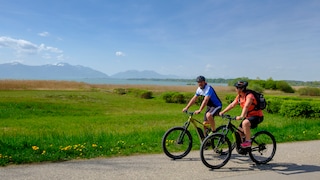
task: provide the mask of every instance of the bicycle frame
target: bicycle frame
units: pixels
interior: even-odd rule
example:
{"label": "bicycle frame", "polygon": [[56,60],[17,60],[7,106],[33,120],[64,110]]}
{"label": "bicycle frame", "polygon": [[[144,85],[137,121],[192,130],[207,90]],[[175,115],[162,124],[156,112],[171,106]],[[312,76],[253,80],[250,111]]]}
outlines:
{"label": "bicycle frame", "polygon": [[[192,135],[188,129],[189,129],[190,124],[192,124],[196,130],[197,134],[198,135],[200,144],[202,144],[203,140],[205,139],[205,135],[202,129],[205,128],[203,129],[211,130],[211,128],[210,124],[204,124],[200,121],[196,120],[198,119],[193,118],[194,112],[186,112],[187,116],[188,114],[188,119],[185,121],[183,126],[176,126],[171,128],[167,131],[165,133],[162,139],[162,148],[165,154],[169,157],[173,159],[180,159],[184,157],[190,152],[192,148],[193,140]],[[206,130],[206,134],[208,133]]]}
{"label": "bicycle frame", "polygon": [[[233,118],[229,116],[224,116],[222,117],[228,119],[228,121],[226,125],[226,131],[222,132],[227,136],[227,135],[231,130],[233,140],[230,142],[235,142],[236,144],[236,148],[238,153],[241,154],[245,154],[248,152],[246,151],[242,151],[244,150],[240,145],[242,141],[241,137],[239,136],[242,134],[244,134],[244,131],[241,129],[237,127],[233,124],[230,122],[233,120],[235,120],[235,117]],[[236,137],[237,136],[239,137]]]}
{"label": "bicycle frame", "polygon": [[[239,136],[242,134],[244,134],[244,131],[241,129],[237,127],[230,122],[233,120],[235,120],[235,117],[233,118],[228,115],[223,116],[223,118],[228,118],[228,123],[226,124],[227,128],[225,132],[222,133],[226,135],[230,132],[228,131],[231,131],[233,140],[231,141],[236,143],[236,148],[238,153],[241,154],[247,154],[250,149],[246,148],[242,148],[240,145],[242,142],[242,137]],[[258,142],[254,142],[257,143],[258,145]],[[238,136],[238,137],[235,136],[239,135]],[[252,139],[254,137],[253,135]]]}
{"label": "bicycle frame", "polygon": [[[190,125],[190,123],[193,124],[194,128],[195,128],[200,141],[201,143],[205,137],[203,131],[202,132],[202,127],[205,127],[211,129],[211,128],[210,124],[204,124],[198,120],[194,118],[193,119],[194,112],[185,112],[190,115],[189,116],[188,120],[185,122],[183,127],[185,128],[185,131],[187,131]],[[185,134],[184,132],[183,135]]]}

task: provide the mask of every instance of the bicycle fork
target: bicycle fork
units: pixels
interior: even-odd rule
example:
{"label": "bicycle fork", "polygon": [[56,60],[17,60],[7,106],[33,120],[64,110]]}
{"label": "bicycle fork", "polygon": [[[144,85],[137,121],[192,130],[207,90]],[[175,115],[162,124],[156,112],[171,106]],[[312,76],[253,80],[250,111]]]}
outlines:
{"label": "bicycle fork", "polygon": [[183,140],[187,130],[190,124],[190,122],[188,121],[184,124],[183,128],[184,126],[184,129],[179,136],[178,141],[177,139],[177,144],[183,144]]}

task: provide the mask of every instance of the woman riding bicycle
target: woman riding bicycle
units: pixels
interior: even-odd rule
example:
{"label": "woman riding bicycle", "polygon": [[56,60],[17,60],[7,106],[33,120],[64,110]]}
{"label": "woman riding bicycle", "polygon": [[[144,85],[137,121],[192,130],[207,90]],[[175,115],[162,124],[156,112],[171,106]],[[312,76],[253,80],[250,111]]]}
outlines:
{"label": "woman riding bicycle", "polygon": [[[244,81],[239,81],[233,85],[237,88],[236,89],[237,95],[233,102],[229,104],[226,108],[219,113],[221,115],[235,107],[238,104],[240,104],[242,111],[241,115],[236,117],[237,120],[243,120],[240,125],[240,128],[242,128],[244,133],[245,139],[245,140],[241,145],[241,147],[246,148],[251,147],[251,134],[250,129],[252,128],[253,129],[257,127],[257,125],[263,121],[263,114],[262,110],[256,110],[254,106],[258,103],[257,102],[253,94],[247,91],[248,82]],[[243,136],[243,134],[240,135]]]}

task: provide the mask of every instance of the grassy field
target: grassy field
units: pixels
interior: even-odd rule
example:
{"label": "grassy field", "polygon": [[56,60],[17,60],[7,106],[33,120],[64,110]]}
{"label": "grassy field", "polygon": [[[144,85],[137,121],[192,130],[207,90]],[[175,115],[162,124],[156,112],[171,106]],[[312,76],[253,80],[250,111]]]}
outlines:
{"label": "grassy field", "polygon": [[[59,81],[22,81],[2,80],[0,84],[0,165],[4,166],[12,163],[16,164],[49,161],[60,161],[81,158],[106,157],[150,153],[161,153],[161,139],[166,130],[174,126],[181,126],[188,117],[180,111],[186,104],[173,104],[165,103],[161,96],[162,92],[173,91],[194,93],[196,86],[188,86],[116,85],[91,85],[83,83]],[[265,113],[265,121],[254,131],[265,129],[273,133],[278,143],[291,141],[310,140],[320,139],[320,119],[287,118],[277,115]],[[113,91],[117,88],[134,88],[152,91],[154,97],[150,99],[143,99],[131,94],[119,95]],[[216,87],[216,91],[226,105],[224,99],[226,95],[235,93],[232,87]],[[194,149],[199,149],[200,144],[195,135],[195,131],[191,129],[194,136]],[[279,92],[266,92],[268,96],[277,95],[286,95]],[[235,110],[231,111],[231,115],[237,115],[240,111],[239,107]],[[216,117],[217,125],[223,124],[222,118]],[[201,121],[203,113],[194,117]],[[194,110],[199,107],[195,106],[189,110]]]}

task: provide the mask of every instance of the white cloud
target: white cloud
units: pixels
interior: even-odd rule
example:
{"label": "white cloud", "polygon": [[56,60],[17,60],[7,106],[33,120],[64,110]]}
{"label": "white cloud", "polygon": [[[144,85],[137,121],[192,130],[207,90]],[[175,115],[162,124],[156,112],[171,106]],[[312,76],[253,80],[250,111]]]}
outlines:
{"label": "white cloud", "polygon": [[125,56],[125,53],[121,52],[122,51],[118,51],[114,54],[117,56]]}
{"label": "white cloud", "polygon": [[41,44],[38,48],[39,51],[48,51],[54,53],[63,53],[63,51],[59,49],[54,47],[46,46],[43,44]]}
{"label": "white cloud", "polygon": [[4,36],[0,36],[0,48],[8,48],[14,50],[15,54],[18,56],[25,55],[23,54],[32,55],[40,55],[41,57],[45,57],[46,59],[50,57],[56,57],[57,59],[61,59],[62,56],[63,58],[63,51],[57,48],[44,45],[44,44],[37,45],[28,41],[20,39],[16,39],[9,37]]}
{"label": "white cloud", "polygon": [[5,47],[13,49],[19,53],[33,53],[38,49],[36,45],[28,41],[23,40],[19,39],[15,39],[8,37],[1,36],[0,39],[0,47]]}
{"label": "white cloud", "polygon": [[38,36],[46,37],[50,35],[50,33],[48,32],[42,32],[37,34],[40,35]]}

